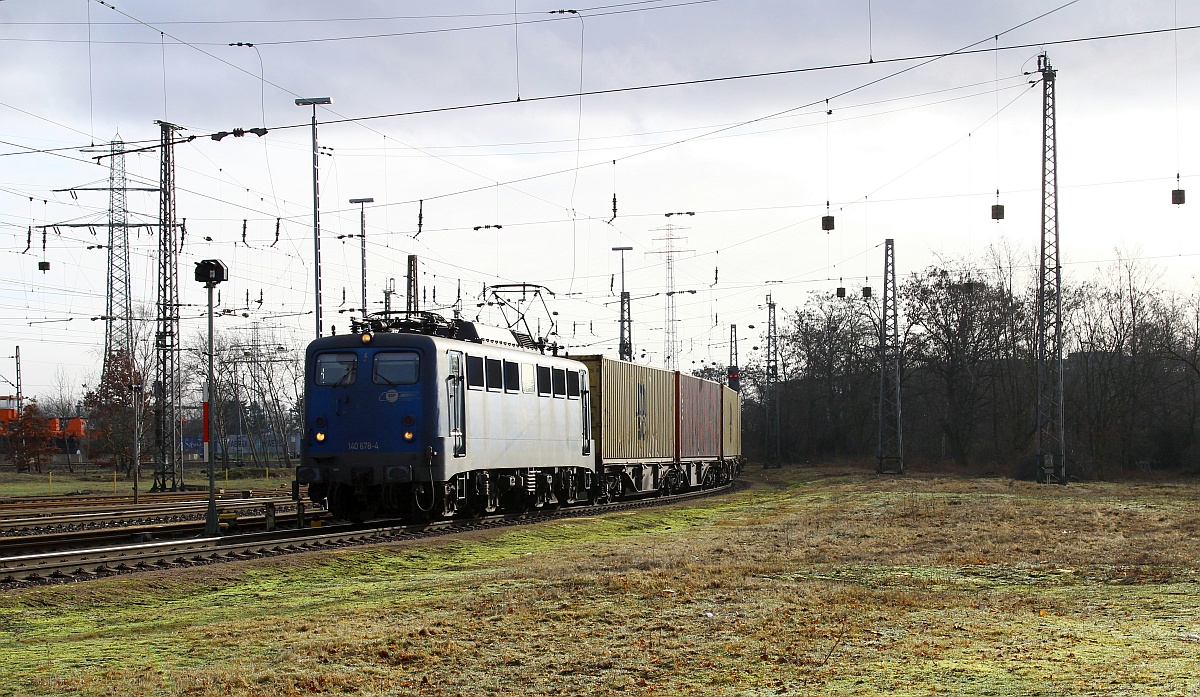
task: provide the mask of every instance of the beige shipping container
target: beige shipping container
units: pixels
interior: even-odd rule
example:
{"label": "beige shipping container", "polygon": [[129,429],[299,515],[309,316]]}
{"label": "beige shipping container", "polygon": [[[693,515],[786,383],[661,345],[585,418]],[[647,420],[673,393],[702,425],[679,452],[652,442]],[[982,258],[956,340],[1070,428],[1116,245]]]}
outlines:
{"label": "beige shipping container", "polygon": [[742,456],[741,411],[740,393],[726,386],[722,386],[722,457],[729,459]]}
{"label": "beige shipping container", "polygon": [[673,462],[675,457],[675,374],[669,371],[599,356],[571,356],[588,366],[593,413],[593,437],[598,449],[599,462],[604,464],[625,463]]}

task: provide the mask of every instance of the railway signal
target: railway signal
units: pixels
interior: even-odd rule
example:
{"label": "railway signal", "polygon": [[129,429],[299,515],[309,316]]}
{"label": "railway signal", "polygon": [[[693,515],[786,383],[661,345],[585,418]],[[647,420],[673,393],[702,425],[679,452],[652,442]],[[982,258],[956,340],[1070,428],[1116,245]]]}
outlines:
{"label": "railway signal", "polygon": [[208,471],[209,487],[208,506],[206,518],[205,535],[216,536],[219,532],[219,522],[216,509],[215,493],[214,453],[210,439],[210,405],[214,395],[214,335],[213,312],[213,290],[218,283],[228,280],[228,267],[220,260],[211,259],[197,262],[195,270],[195,280],[206,285],[208,300],[208,366],[207,387],[203,415],[203,431],[204,453]]}

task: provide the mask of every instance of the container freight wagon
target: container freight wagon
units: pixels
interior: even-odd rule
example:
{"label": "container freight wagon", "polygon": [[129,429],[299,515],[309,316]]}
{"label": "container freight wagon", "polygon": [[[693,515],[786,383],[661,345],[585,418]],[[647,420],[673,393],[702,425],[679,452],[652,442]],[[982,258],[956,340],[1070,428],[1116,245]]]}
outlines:
{"label": "container freight wagon", "polygon": [[711,487],[727,481],[740,470],[740,447],[736,454],[723,455],[723,407],[740,408],[739,402],[724,400],[721,385],[689,375],[595,355],[571,357],[588,366],[593,415],[592,432],[596,448],[597,471],[610,498],[654,492],[672,494],[688,487]]}

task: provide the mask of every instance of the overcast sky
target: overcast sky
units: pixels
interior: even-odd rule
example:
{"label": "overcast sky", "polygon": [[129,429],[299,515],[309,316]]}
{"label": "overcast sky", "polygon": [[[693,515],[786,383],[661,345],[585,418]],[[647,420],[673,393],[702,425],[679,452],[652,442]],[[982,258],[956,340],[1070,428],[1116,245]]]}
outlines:
{"label": "overcast sky", "polygon": [[[25,394],[47,393],[60,370],[71,385],[95,380],[101,360],[107,270],[106,243],[107,193],[52,190],[107,185],[108,165],[83,152],[119,136],[127,142],[157,141],[160,118],[199,138],[177,147],[178,212],[188,228],[179,267],[185,337],[202,331],[203,287],[191,279],[195,260],[219,257],[233,277],[221,287],[222,331],[271,333],[297,348],[313,337],[312,217],[310,109],[293,104],[297,97],[332,97],[318,113],[320,143],[334,150],[320,161],[325,329],[346,330],[361,293],[358,239],[359,215],[350,198],[374,197],[367,211],[369,301],[380,310],[387,278],[403,290],[406,255],[420,255],[428,303],[449,304],[461,286],[466,317],[475,318],[484,284],[527,282],[549,287],[561,339],[574,351],[616,353],[619,256],[610,248],[624,245],[638,356],[661,365],[664,333],[665,225],[679,226],[674,281],[679,297],[680,368],[727,362],[729,324],[739,324],[742,363],[749,362],[766,319],[763,299],[771,292],[783,313],[815,293],[880,285],[883,239],[894,238],[901,275],[947,260],[982,257],[989,245],[1008,244],[1023,262],[1035,259],[1040,220],[1042,87],[1030,82],[1042,44],[1058,74],[1060,230],[1068,280],[1085,280],[1119,254],[1147,258],[1180,292],[1196,292],[1198,211],[1200,30],[1168,31],[1200,24],[1200,3],[1170,0],[855,1],[838,3],[791,0],[495,1],[177,2],[70,0],[0,0],[0,356],[21,345]],[[145,227],[131,233],[135,304],[154,305],[156,236]],[[130,186],[156,186],[158,153],[127,155]],[[153,193],[130,193],[130,220],[153,223],[159,206]],[[237,128],[268,127],[267,136],[210,140],[211,133]],[[1169,203],[1178,171],[1194,202],[1177,208]],[[44,251],[38,224],[97,223],[48,233]],[[988,219],[998,188],[1008,216],[1000,223]],[[837,223],[833,234],[819,229],[827,200]],[[1066,41],[1153,30],[1166,32],[1098,40]],[[627,89],[716,78],[740,78],[647,89]],[[13,361],[2,359],[0,377],[14,379]]]}

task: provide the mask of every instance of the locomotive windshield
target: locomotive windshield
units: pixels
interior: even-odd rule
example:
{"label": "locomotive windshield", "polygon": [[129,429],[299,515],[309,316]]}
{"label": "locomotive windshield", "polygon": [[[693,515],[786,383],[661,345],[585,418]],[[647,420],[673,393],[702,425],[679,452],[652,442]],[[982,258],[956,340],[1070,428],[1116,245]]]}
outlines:
{"label": "locomotive windshield", "polygon": [[333,352],[316,355],[316,367],[315,384],[320,385],[328,385],[333,386],[353,384],[355,380],[358,355],[352,352]]}
{"label": "locomotive windshield", "polygon": [[377,384],[390,385],[408,385],[417,383],[419,378],[419,356],[411,352],[381,352],[375,355],[373,366],[373,382]]}

